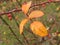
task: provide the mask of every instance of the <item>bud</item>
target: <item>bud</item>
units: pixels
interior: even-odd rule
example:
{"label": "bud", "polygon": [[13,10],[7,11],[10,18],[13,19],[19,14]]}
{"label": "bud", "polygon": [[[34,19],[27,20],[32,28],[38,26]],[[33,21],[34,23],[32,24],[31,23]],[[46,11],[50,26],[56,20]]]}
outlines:
{"label": "bud", "polygon": [[48,0],[48,2],[52,2],[54,0]]}
{"label": "bud", "polygon": [[47,5],[44,3],[43,2],[42,7],[45,7]]}
{"label": "bud", "polygon": [[10,21],[11,19],[12,21],[12,15],[10,13],[8,14],[7,15]]}

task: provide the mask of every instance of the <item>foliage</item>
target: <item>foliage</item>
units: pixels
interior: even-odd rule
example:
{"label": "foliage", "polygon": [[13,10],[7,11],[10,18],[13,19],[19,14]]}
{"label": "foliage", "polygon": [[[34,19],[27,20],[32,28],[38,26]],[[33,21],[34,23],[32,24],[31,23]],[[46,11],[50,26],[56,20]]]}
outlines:
{"label": "foliage", "polygon": [[[2,0],[0,4],[0,45],[59,45],[60,39],[60,1],[58,0],[26,0],[26,3],[25,0],[10,0],[8,1]],[[53,2],[53,1],[57,1],[58,2]]]}

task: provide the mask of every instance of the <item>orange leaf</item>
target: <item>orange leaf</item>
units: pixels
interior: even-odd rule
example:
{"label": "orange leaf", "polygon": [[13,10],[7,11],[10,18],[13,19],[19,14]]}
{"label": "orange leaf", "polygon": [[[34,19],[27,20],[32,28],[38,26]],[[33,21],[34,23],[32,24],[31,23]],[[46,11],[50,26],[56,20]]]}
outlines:
{"label": "orange leaf", "polygon": [[29,16],[29,18],[35,18],[43,16],[45,14],[43,12],[39,10],[34,10],[36,11],[32,11]]}
{"label": "orange leaf", "polygon": [[20,34],[22,34],[23,30],[25,24],[27,23],[28,19],[24,19],[24,21],[23,19],[19,25]]}
{"label": "orange leaf", "polygon": [[31,5],[32,1],[28,2],[26,3],[28,4],[23,4],[22,6],[22,10],[24,13],[25,15],[27,13]]}
{"label": "orange leaf", "polygon": [[40,22],[38,21],[33,21],[35,22],[31,23],[30,27],[33,33],[39,36],[44,37],[48,35],[48,32],[44,25]]}

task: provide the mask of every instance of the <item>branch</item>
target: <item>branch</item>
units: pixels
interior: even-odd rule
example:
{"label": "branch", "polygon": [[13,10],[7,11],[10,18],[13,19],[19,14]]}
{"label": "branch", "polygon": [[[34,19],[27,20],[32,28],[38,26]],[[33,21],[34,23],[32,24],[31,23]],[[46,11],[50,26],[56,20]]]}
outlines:
{"label": "branch", "polygon": [[23,45],[23,44],[19,39],[12,29],[6,21],[0,16],[0,17],[10,30],[15,37],[21,45]]}
{"label": "branch", "polygon": [[[18,12],[23,10],[21,9],[15,9],[11,10],[7,12],[0,12],[0,16],[6,14],[14,12]],[[59,1],[55,1],[49,2],[50,1],[43,2],[39,4],[32,5],[30,8],[35,7],[33,6],[38,6],[43,4],[52,3],[60,2],[60,0]]]}
{"label": "branch", "polygon": [[13,9],[13,10],[6,12],[2,12],[1,11],[0,16],[6,14],[8,14],[14,12],[18,12],[23,10],[19,9]]}

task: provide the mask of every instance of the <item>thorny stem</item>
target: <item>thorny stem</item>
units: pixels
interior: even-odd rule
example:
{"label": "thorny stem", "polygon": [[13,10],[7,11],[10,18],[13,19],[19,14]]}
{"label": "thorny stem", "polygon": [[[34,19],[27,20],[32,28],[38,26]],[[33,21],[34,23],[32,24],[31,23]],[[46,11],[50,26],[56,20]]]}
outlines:
{"label": "thorny stem", "polygon": [[[1,16],[5,14],[11,13],[14,12],[18,12],[23,10],[19,9],[13,9],[13,10],[6,12],[1,12],[0,15]],[[8,27],[9,26],[10,31],[11,31],[18,41],[22,44],[23,44],[17,37],[16,35],[11,28],[7,23],[2,17],[0,17],[5,23]],[[29,8],[31,8],[35,6],[38,6],[44,4],[50,3],[54,2],[52,3],[60,2],[60,1],[54,1],[50,2],[46,1],[48,2],[43,2],[39,4],[33,5]],[[49,28],[49,29],[50,30],[52,27]],[[28,42],[27,39],[26,41]],[[17,25],[18,25],[18,24],[17,23]],[[54,24],[53,23],[53,25],[54,25]],[[24,35],[24,37],[25,37],[25,36]]]}
{"label": "thorny stem", "polygon": [[[0,16],[2,16],[2,15],[14,12],[18,12],[23,10],[21,8],[19,9],[14,9],[7,12],[0,12]],[[35,6],[39,6],[43,4],[51,3],[54,2],[52,3],[60,2],[60,0],[59,1],[55,1],[49,2],[48,1],[37,4],[31,6],[30,8],[34,7]]]}
{"label": "thorny stem", "polygon": [[0,17],[3,21],[9,28],[12,33],[21,45],[23,45],[23,44],[19,39],[12,29],[6,21],[1,17]]}

